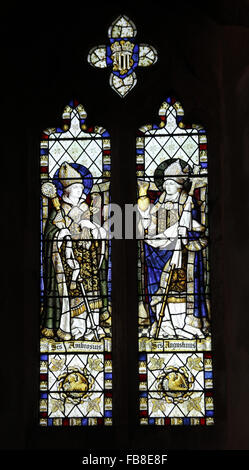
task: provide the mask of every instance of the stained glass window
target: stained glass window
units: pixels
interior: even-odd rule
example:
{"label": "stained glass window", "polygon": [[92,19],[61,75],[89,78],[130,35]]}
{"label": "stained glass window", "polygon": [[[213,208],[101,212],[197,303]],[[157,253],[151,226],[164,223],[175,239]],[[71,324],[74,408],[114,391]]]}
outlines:
{"label": "stained glass window", "polygon": [[120,15],[111,25],[108,30],[108,34],[110,42],[109,46],[101,45],[93,48],[89,51],[88,58],[88,62],[93,66],[99,68],[105,68],[111,65],[112,69],[109,81],[110,85],[121,97],[125,97],[137,83],[137,79],[135,70],[138,66],[147,67],[153,64],[157,61],[157,53],[154,47],[146,44],[137,44],[134,39],[137,33],[135,24],[126,16]]}
{"label": "stained glass window", "polygon": [[207,138],[205,129],[200,125],[186,125],[183,120],[184,112],[181,103],[172,97],[168,97],[162,104],[159,111],[160,121],[157,125],[151,124],[143,126],[139,130],[136,141],[137,189],[139,220],[138,227],[141,238],[138,242],[138,258],[137,262],[139,297],[138,313],[139,335],[139,359],[140,423],[147,425],[213,425],[214,419],[212,357],[210,322],[209,288],[208,233],[208,201],[207,197],[208,183]]}
{"label": "stained glass window", "polygon": [[45,426],[69,426],[112,425],[112,363],[111,330],[111,247],[108,238],[108,217],[110,182],[110,135],[103,127],[89,127],[86,120],[87,116],[84,107],[75,100],[64,108],[61,127],[48,129],[43,132],[40,145],[41,205],[41,313],[40,362],[40,425]]}

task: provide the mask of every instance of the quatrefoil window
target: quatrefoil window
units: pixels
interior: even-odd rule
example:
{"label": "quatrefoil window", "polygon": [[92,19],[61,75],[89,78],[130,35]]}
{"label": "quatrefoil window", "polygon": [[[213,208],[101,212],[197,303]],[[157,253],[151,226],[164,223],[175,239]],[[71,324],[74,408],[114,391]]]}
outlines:
{"label": "quatrefoil window", "polygon": [[145,67],[152,65],[157,61],[157,52],[154,47],[146,44],[139,44],[135,43],[135,37],[137,32],[135,24],[126,16],[120,15],[112,24],[108,30],[108,36],[110,40],[110,46],[103,45],[97,46],[91,49],[88,55],[88,61],[93,67],[101,68],[112,67],[112,70],[109,81],[110,85],[121,97],[125,97],[137,83],[137,79],[135,71],[136,67],[140,66]]}

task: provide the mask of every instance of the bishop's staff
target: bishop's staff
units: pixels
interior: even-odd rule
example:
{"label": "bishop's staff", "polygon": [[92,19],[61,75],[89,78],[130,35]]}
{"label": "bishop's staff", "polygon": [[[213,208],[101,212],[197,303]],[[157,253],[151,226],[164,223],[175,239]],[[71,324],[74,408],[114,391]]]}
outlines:
{"label": "bishop's staff", "polygon": [[165,310],[167,302],[170,285],[175,267],[175,264],[172,264],[170,270],[169,275],[167,281],[167,283],[164,294],[163,293],[162,303],[159,315],[158,322],[156,330],[155,337],[157,339],[159,335],[159,333],[163,319],[165,314]]}
{"label": "bishop's staff", "polygon": [[[66,226],[65,221],[61,212],[61,208],[59,198],[58,199],[56,188],[54,184],[50,182],[47,182],[42,184],[41,190],[42,194],[46,197],[51,199],[54,206],[57,212],[61,214],[61,221],[64,225],[66,229]],[[94,322],[91,310],[88,301],[85,290],[84,288],[82,279],[80,277],[79,281],[86,308],[90,321],[91,325],[91,329],[93,330],[96,340],[97,341],[99,341],[99,337],[97,331],[97,327]]]}
{"label": "bishop's staff", "polygon": [[[170,267],[169,276],[168,274],[167,284],[164,293],[162,297],[162,303],[160,311],[159,316],[157,327],[155,335],[155,338],[158,338],[162,322],[165,315],[165,310],[167,302],[169,291],[170,286],[173,274],[176,266],[173,262]],[[193,196],[195,188],[199,187],[200,183],[203,188],[203,185],[206,191],[206,184],[203,184],[203,178],[199,177],[196,177],[191,179],[191,185],[190,189],[188,193],[191,196]],[[194,172],[194,174],[198,174],[199,168],[200,167],[197,167]],[[179,240],[181,244],[181,239],[179,236],[180,240]]]}

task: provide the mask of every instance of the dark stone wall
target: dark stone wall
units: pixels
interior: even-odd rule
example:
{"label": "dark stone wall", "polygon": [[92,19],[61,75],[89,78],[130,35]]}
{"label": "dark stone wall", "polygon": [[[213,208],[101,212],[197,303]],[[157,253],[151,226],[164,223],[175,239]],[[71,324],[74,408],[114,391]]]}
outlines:
{"label": "dark stone wall", "polygon": [[[116,449],[221,450],[248,449],[248,433],[249,410],[248,403],[249,367],[248,344],[249,321],[248,308],[249,224],[248,220],[249,136],[249,2],[237,1],[206,2],[203,7],[197,2],[161,2],[131,6],[71,6],[52,9],[41,5],[33,10],[20,8],[13,13],[9,7],[3,15],[1,31],[2,56],[1,116],[2,120],[1,195],[1,213],[3,268],[1,356],[1,449]],[[114,411],[115,427],[108,429],[40,429],[36,426],[38,410],[39,304],[39,140],[42,129],[59,125],[62,110],[72,97],[78,99],[87,111],[89,124],[101,125],[109,130],[112,140],[112,198],[118,204],[133,203],[135,199],[135,133],[142,124],[158,121],[157,113],[161,103],[170,94],[175,95],[185,109],[185,123],[202,123],[208,130],[209,171],[210,245],[216,424],[213,428],[161,428],[138,427],[138,415],[136,285],[136,241],[113,241],[113,303]],[[137,42],[152,44],[158,51],[159,59],[155,66],[137,70],[138,84],[123,100],[108,85],[110,70],[98,70],[88,65],[86,58],[90,47],[107,43],[107,28],[120,13],[128,15],[137,24]]]}

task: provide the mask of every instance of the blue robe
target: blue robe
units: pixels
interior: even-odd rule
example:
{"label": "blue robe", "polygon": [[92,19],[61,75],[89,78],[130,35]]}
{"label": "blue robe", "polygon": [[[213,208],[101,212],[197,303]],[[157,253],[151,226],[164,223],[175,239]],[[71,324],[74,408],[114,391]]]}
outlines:
{"label": "blue robe", "polygon": [[[173,250],[161,250],[151,246],[145,242],[144,245],[145,263],[147,270],[147,288],[149,304],[149,309],[151,324],[156,320],[155,311],[152,309],[151,304],[152,296],[156,294],[160,286],[160,281],[164,266],[170,259],[173,255]],[[193,314],[196,319],[207,319],[208,315],[205,292],[204,271],[204,265],[203,261],[202,250],[195,252],[194,261],[194,307]],[[192,210],[192,218],[200,222],[200,214],[198,206],[195,200],[193,198],[194,207]],[[188,241],[198,240],[201,236],[201,232],[192,231],[188,231]],[[187,292],[186,294],[186,303],[187,301]]]}

